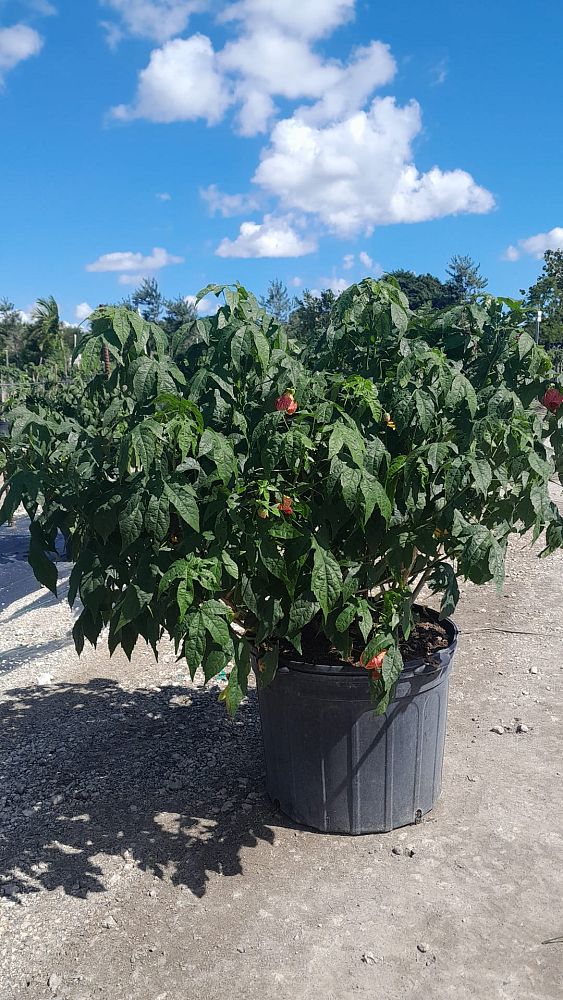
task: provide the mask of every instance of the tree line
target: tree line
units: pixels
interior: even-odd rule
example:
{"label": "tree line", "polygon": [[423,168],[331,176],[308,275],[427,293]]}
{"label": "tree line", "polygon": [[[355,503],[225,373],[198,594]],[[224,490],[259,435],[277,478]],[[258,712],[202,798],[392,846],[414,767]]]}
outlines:
{"label": "tree line", "polygon": [[[7,367],[34,371],[43,364],[68,373],[72,349],[82,335],[83,327],[62,322],[55,298],[38,298],[30,318],[25,318],[9,299],[0,299],[0,369]],[[466,303],[486,291],[488,280],[482,275],[480,265],[467,255],[454,255],[447,264],[445,281],[430,273],[418,274],[405,268],[388,272],[385,276],[394,278],[407,297],[412,310],[444,310]],[[541,309],[540,341],[547,346],[563,344],[563,250],[547,250],[541,274],[528,291],[520,289],[529,331],[534,333],[537,313]],[[273,279],[260,302],[268,313],[287,324],[290,333],[306,338],[317,337],[327,328],[331,310],[338,296],[328,288],[316,293],[306,290],[299,296],[291,296],[282,280]],[[149,322],[157,322],[171,337],[183,328],[188,329],[197,317],[195,305],[191,298],[181,295],[169,300],[162,294],[155,278],[146,278],[131,295],[117,303],[136,310]],[[551,352],[563,358],[563,349],[557,345]]]}

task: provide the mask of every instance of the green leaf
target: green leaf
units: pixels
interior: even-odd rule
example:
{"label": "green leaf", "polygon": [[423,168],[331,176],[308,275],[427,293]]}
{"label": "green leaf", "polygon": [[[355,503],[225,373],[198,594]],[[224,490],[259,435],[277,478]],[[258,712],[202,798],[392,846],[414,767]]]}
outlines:
{"label": "green leaf", "polygon": [[358,469],[353,469],[346,467],[341,474],[340,481],[343,499],[346,505],[350,510],[354,510],[358,497],[358,492],[362,479],[362,472]]}
{"label": "green leaf", "polygon": [[207,634],[204,615],[203,616],[201,609],[189,617],[187,625],[187,632],[184,643],[184,654],[188,665],[191,678],[193,680],[197,670],[201,665],[205,653],[207,642]]}
{"label": "green leaf", "polygon": [[288,637],[297,650],[301,652],[301,634],[306,625],[312,621],[319,611],[319,603],[313,599],[312,593],[310,597],[298,597],[291,602],[288,623]]}
{"label": "green leaf", "polygon": [[423,431],[427,432],[432,424],[435,413],[435,409],[433,401],[429,394],[417,389],[414,394],[415,404]]}
{"label": "green leaf", "polygon": [[339,614],[335,621],[336,629],[340,632],[345,632],[350,626],[356,617],[358,609],[356,605],[349,604]]}
{"label": "green leaf", "polygon": [[448,444],[443,442],[435,442],[428,447],[427,460],[429,465],[433,472],[438,471],[445,461],[449,454],[450,449]]}
{"label": "green leaf", "polygon": [[188,571],[188,565],[185,559],[181,559],[174,563],[164,575],[160,581],[158,590],[159,596],[166,590],[168,589],[173,582],[181,578],[186,578]]}
{"label": "green leaf", "polygon": [[337,601],[342,589],[342,577],[340,565],[331,552],[323,548],[315,540],[314,545],[314,562],[311,583],[311,589],[318,600],[326,619],[329,612]]}
{"label": "green leaf", "polygon": [[436,566],[428,582],[429,587],[432,593],[442,593],[440,612],[440,618],[443,619],[448,617],[455,612],[460,597],[459,588],[455,572],[452,566],[447,563],[442,563]]}
{"label": "green leaf", "polygon": [[227,551],[223,550],[221,554],[221,558],[224,566],[226,570],[233,579],[238,580],[239,578],[239,570],[237,565]]}
{"label": "green leaf", "polygon": [[257,676],[257,683],[259,688],[264,688],[272,682],[277,671],[279,658],[279,645],[276,644],[273,648],[267,651],[264,655],[259,658]]}
{"label": "green leaf", "polygon": [[235,456],[231,445],[225,436],[210,428],[207,428],[200,439],[199,456],[209,456],[215,464],[219,475],[223,482],[227,483],[233,474],[235,467]]}
{"label": "green leaf", "polygon": [[39,525],[32,523],[30,527],[31,536],[28,554],[28,561],[31,568],[37,581],[44,586],[57,597],[57,587],[58,573],[57,566],[49,559],[44,550],[44,542]]}
{"label": "green leaf", "polygon": [[146,421],[132,428],[131,435],[131,446],[135,454],[137,460],[136,464],[146,471],[149,471],[154,461],[156,449],[156,443],[157,439],[152,425]]}
{"label": "green leaf", "polygon": [[132,495],[122,510],[118,515],[118,520],[122,541],[122,549],[127,548],[135,542],[140,535],[143,527],[144,514],[143,510],[144,506],[144,495],[143,491],[139,490]]}
{"label": "green leaf", "polygon": [[453,408],[457,408],[463,400],[466,400],[471,416],[474,417],[477,411],[478,405],[477,397],[474,389],[472,385],[466,377],[459,372],[453,379],[452,384],[445,401],[447,406]]}
{"label": "green leaf", "polygon": [[492,480],[492,471],[488,461],[484,458],[475,458],[470,461],[471,470],[476,488],[486,498]]}
{"label": "green leaf", "polygon": [[171,504],[182,519],[196,532],[200,532],[199,514],[195,492],[191,486],[174,483],[164,482],[164,490]]}
{"label": "green leaf", "polygon": [[177,606],[178,604],[179,619],[182,623],[184,621],[188,608],[192,605],[194,598],[194,589],[192,581],[186,578],[180,579],[176,596]]}
{"label": "green leaf", "polygon": [[147,507],[147,511],[145,517],[145,529],[150,533],[152,533],[157,541],[163,541],[166,537],[168,533],[170,522],[170,502],[168,497],[163,491],[159,496],[158,493],[151,493]]}
{"label": "green leaf", "polygon": [[265,335],[259,328],[254,329],[252,334],[257,355],[263,370],[266,370],[268,366],[270,358],[270,353],[268,341]]}
{"label": "green leaf", "polygon": [[528,333],[524,332],[519,336],[518,345],[518,352],[520,360],[522,360],[529,353],[535,349],[535,341]]}
{"label": "green leaf", "polygon": [[158,365],[153,359],[146,357],[141,357],[134,362],[131,366],[129,377],[133,376],[132,380],[133,394],[138,402],[145,402],[152,398],[156,395],[157,387],[157,375]]}
{"label": "green leaf", "polygon": [[392,514],[392,504],[382,484],[373,476],[371,476],[365,469],[362,471],[361,490],[364,500],[364,524],[366,524],[372,515],[375,508],[377,506],[382,516],[388,525]]}

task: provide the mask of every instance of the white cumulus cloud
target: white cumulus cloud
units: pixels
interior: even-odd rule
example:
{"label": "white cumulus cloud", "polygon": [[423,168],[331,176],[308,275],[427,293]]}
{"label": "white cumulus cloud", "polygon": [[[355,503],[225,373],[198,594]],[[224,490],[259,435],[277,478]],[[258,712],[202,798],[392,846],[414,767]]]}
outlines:
{"label": "white cumulus cloud", "polygon": [[184,263],[184,258],[170,254],[163,248],[155,247],[150,255],[145,256],[139,252],[125,251],[110,252],[102,255],[95,261],[86,266],[87,272],[104,273],[117,273],[119,283],[135,285],[148,275],[152,275],[166,266]]}
{"label": "white cumulus cloud", "polygon": [[198,301],[195,295],[187,295],[184,300],[187,303],[194,305],[199,316],[203,316],[214,315],[217,311],[220,305],[220,303],[217,297],[213,295],[208,295]]}
{"label": "white cumulus cloud", "polygon": [[156,194],[156,197],[158,201],[165,202],[170,201],[172,197],[170,193],[166,192],[161,192]]}
{"label": "white cumulus cloud", "polygon": [[368,270],[374,269],[374,262],[373,260],[366,251],[361,251],[359,255],[359,259],[362,265]]}
{"label": "white cumulus cloud", "polygon": [[354,267],[355,261],[355,254],[346,254],[343,258],[343,266],[344,270],[350,270]]}
{"label": "white cumulus cloud", "polygon": [[135,101],[130,105],[120,105],[112,109],[112,117],[124,121],[145,117],[154,122],[165,123],[205,118],[210,125],[219,122],[232,99],[229,88],[218,69],[216,56],[209,38],[200,34],[185,39],[176,38],[152,52],[148,66],[140,73]]}
{"label": "white cumulus cloud", "polygon": [[43,45],[43,40],[37,31],[24,24],[20,23],[9,27],[0,28],[0,86],[2,86],[4,75],[21,62],[39,53]]}
{"label": "white cumulus cloud", "polygon": [[288,219],[266,215],[262,223],[246,222],[242,223],[238,237],[233,240],[224,238],[215,252],[219,257],[247,258],[263,258],[300,257],[313,252],[318,248],[315,240],[302,238],[292,225]]}
{"label": "white cumulus cloud", "polygon": [[87,319],[93,311],[93,307],[90,306],[88,302],[82,302],[77,305],[75,309],[75,319],[77,323],[80,323]]}
{"label": "white cumulus cloud", "polygon": [[106,29],[109,43],[112,47],[126,34],[139,37],[145,37],[160,43],[182,33],[186,28],[192,14],[204,9],[208,4],[203,0],[140,0],[100,0],[102,7],[112,9],[120,18],[120,22],[102,22]]}
{"label": "white cumulus cloud", "polygon": [[257,199],[253,196],[248,194],[228,194],[221,191],[216,184],[211,184],[206,188],[200,190],[200,194],[203,200],[207,202],[211,215],[219,214],[224,217],[231,217],[253,211],[259,208]]}
{"label": "white cumulus cloud", "polygon": [[[347,58],[337,59],[322,50],[322,40],[355,15],[355,0],[239,0],[221,5],[219,20],[227,39],[215,44],[204,34],[168,39],[151,52],[148,65],[140,72],[134,101],[113,108],[113,118],[124,121],[141,118],[160,123],[205,119],[210,126],[222,122],[229,109],[234,115],[235,129],[242,135],[270,134],[252,179],[261,196],[222,193],[214,183],[201,192],[212,213],[227,217],[254,211],[268,199],[268,214],[261,223],[245,221],[236,239],[224,239],[216,251],[222,256],[299,256],[317,245],[295,231],[290,219],[300,214],[308,218],[314,227],[342,237],[369,234],[378,225],[419,222],[462,213],[486,213],[494,207],[494,196],[463,169],[443,170],[437,165],[423,172],[416,165],[412,146],[422,130],[421,111],[415,99],[401,106],[393,97],[374,97],[376,90],[392,81],[398,68],[387,43],[372,39],[351,51]],[[140,9],[166,7],[165,0],[107,0],[110,5],[134,19],[138,30]],[[184,7],[184,20],[196,3],[167,0],[170,8]],[[283,102],[285,118],[278,120],[279,102]]]}
{"label": "white cumulus cloud", "polygon": [[311,39],[319,38],[331,32],[338,26],[351,18],[354,12],[355,0],[241,0],[228,6],[222,16],[222,20],[238,20],[247,24],[254,22],[264,25],[276,26],[289,32]]}
{"label": "white cumulus cloud", "polygon": [[538,234],[519,240],[516,246],[512,245],[507,248],[503,255],[504,259],[510,261],[517,261],[523,254],[531,255],[537,259],[541,259],[547,250],[552,250],[563,249],[563,227],[555,227],[547,232]]}
{"label": "white cumulus cloud", "polygon": [[463,212],[488,212],[494,205],[494,197],[463,170],[441,171],[437,166],[422,175],[413,163],[411,143],[421,129],[420,108],[414,100],[404,107],[398,107],[393,97],[374,100],[369,111],[360,111],[339,122],[316,128],[295,116],[281,121],[274,128],[268,145],[253,180],[269,194],[277,197],[285,210],[292,209],[315,214],[333,233],[346,236],[362,231],[369,234],[375,225],[402,222],[417,222]]}

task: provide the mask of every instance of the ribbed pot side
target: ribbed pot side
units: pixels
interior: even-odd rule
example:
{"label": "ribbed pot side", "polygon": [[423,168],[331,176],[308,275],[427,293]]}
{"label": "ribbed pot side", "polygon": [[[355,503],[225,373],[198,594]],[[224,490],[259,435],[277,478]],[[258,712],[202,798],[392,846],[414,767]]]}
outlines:
{"label": "ribbed pot side", "polygon": [[258,693],[265,755],[267,787],[270,797],[296,822],[330,833],[362,834],[387,831],[416,822],[433,808],[440,794],[447,715],[449,678],[458,634],[452,622],[444,621],[451,642],[447,648],[434,652],[431,663],[416,661],[405,665],[389,708],[384,716],[376,716],[370,703],[367,674],[354,666],[327,666],[281,661],[273,683]]}

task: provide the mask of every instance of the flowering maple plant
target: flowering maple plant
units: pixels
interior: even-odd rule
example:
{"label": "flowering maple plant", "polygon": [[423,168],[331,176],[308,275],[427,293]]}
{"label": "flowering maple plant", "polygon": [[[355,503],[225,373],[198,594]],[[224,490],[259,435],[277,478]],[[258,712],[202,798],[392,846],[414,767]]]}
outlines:
{"label": "flowering maple plant", "polygon": [[269,684],[277,670],[281,644],[291,644],[298,658],[304,629],[312,625],[342,658],[351,658],[361,635],[360,669],[365,669],[376,711],[385,711],[403,664],[397,643],[414,625],[413,607],[425,583],[441,597],[441,616],[452,614],[458,601],[458,579],[502,584],[506,546],[510,535],[546,531],[544,555],[563,545],[563,519],[549,497],[548,483],[555,466],[563,468],[563,408],[554,405],[555,380],[548,357],[521,328],[518,303],[490,298],[437,315],[412,315],[396,282],[365,280],[339,296],[328,331],[314,344],[294,341],[243,287],[210,286],[201,293],[224,297],[217,313],[184,329],[185,354],[179,362],[159,327],[122,308],[99,308],[79,348],[86,387],[73,405],[56,409],[30,395],[10,413],[11,435],[4,445],[6,484],[0,523],[23,501],[31,519],[30,562],[38,579],[55,592],[58,572],[51,558],[59,528],[71,539],[70,604],[80,597],[81,609],[73,630],[78,651],[107,629],[110,652],[119,646],[130,656],[140,635],[156,650],[162,634],[169,633],[193,676],[201,666],[207,681],[231,664],[223,699],[232,714],[246,691],[252,656],[256,654],[258,684]]}

